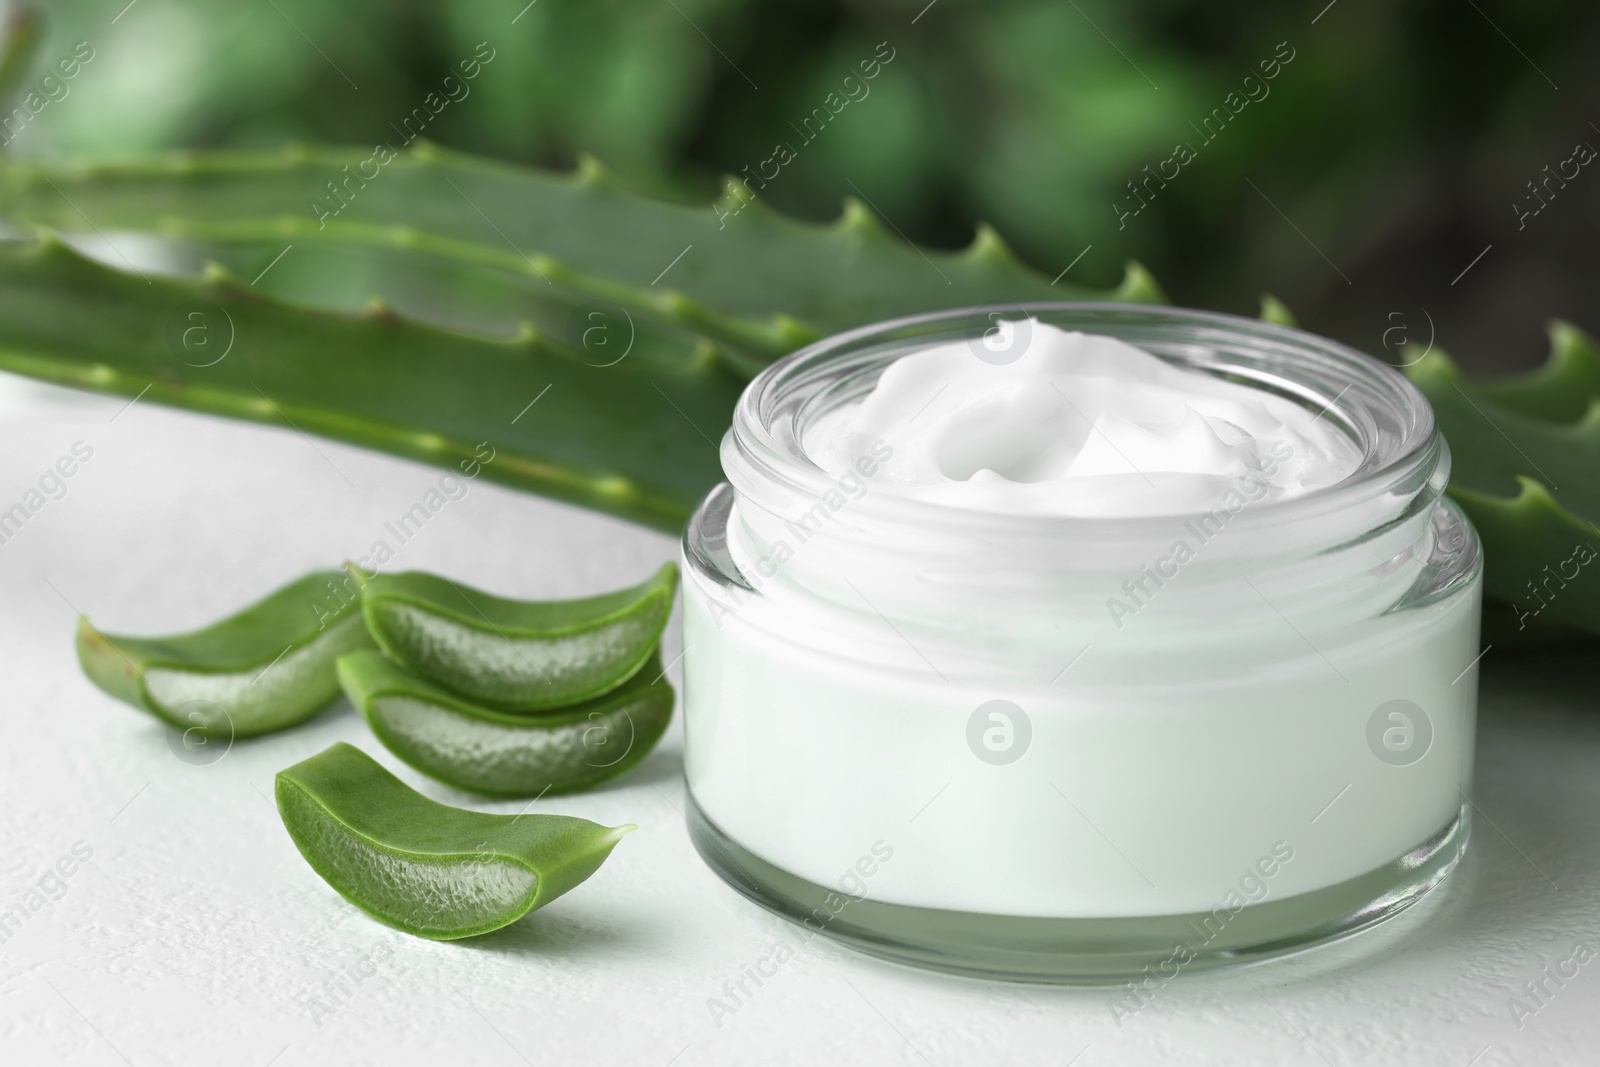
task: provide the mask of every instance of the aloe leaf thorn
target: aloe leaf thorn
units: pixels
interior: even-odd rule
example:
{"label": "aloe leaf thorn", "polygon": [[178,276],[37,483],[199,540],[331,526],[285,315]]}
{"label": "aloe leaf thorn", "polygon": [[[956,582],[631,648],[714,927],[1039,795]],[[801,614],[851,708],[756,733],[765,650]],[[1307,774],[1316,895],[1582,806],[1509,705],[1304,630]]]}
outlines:
{"label": "aloe leaf thorn", "polygon": [[1600,600],[1592,592],[1600,568],[1590,563],[1600,552],[1600,499],[1600,421],[1594,414],[1600,395],[1600,354],[1591,338],[1566,322],[1550,323],[1551,352],[1544,365],[1528,373],[1482,382],[1469,381],[1445,352],[1437,346],[1415,358],[1405,372],[1428,398],[1452,451],[1451,493],[1478,529],[1485,549],[1485,589],[1524,626],[1558,624],[1600,633]]}

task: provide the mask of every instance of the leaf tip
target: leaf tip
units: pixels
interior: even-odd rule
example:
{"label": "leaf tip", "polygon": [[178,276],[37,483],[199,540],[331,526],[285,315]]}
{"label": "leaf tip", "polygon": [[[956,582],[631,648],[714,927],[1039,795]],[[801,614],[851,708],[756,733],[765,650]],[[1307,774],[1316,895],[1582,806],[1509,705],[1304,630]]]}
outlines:
{"label": "leaf tip", "polygon": [[419,137],[412,142],[407,151],[408,156],[416,162],[425,163],[439,162],[444,153],[440,146],[434,142],[425,138]]}
{"label": "leaf tip", "polygon": [[1169,302],[1166,295],[1154,277],[1139,261],[1130,259],[1125,264],[1125,271],[1123,280],[1111,295],[1113,300],[1140,303],[1165,304]]}
{"label": "leaf tip", "polygon": [[364,319],[381,323],[392,326],[401,324],[401,316],[382,297],[374,295],[363,306],[361,314]]}
{"label": "leaf tip", "polygon": [[587,152],[579,154],[574,174],[578,184],[586,186],[612,186],[616,184],[607,168],[597,157]]}
{"label": "leaf tip", "polygon": [[1260,309],[1259,318],[1264,322],[1292,328],[1298,328],[1298,322],[1294,315],[1284,303],[1271,293],[1263,293],[1260,297]]}
{"label": "leaf tip", "polygon": [[1600,397],[1591,397],[1584,412],[1573,426],[1573,430],[1577,435],[1592,439],[1600,439]]}
{"label": "leaf tip", "polygon": [[451,442],[438,433],[426,432],[413,435],[413,442],[419,451],[436,456],[443,455],[451,452]]}
{"label": "leaf tip", "polygon": [[694,319],[702,309],[695,301],[676,290],[670,289],[655,295],[653,302],[662,313],[676,319],[685,320]]}
{"label": "leaf tip", "polygon": [[871,234],[881,232],[881,228],[878,223],[875,215],[865,203],[854,197],[846,197],[843,202],[841,213],[835,225],[836,230],[843,233]]}
{"label": "leaf tip", "polygon": [[213,260],[207,260],[203,266],[202,275],[203,281],[212,288],[228,289],[240,292],[247,291],[249,287],[237,276],[230,271],[222,264]]}
{"label": "leaf tip", "polygon": [[794,348],[820,340],[823,334],[799,319],[784,313],[775,313],[771,319],[772,329],[780,344],[788,348]]}
{"label": "leaf tip", "polygon": [[1401,369],[1410,380],[1425,391],[1428,387],[1458,384],[1460,380],[1459,368],[1443,349],[1436,347],[1426,348],[1420,356],[1412,358],[1408,355],[1416,345],[1409,343],[1400,352],[1406,361],[1401,364]]}
{"label": "leaf tip", "polygon": [[557,260],[545,254],[535,253],[525,259],[533,271],[545,280],[553,285],[558,277],[568,281],[573,277],[573,273]]}
{"label": "leaf tip", "polygon": [[70,247],[59,232],[50,226],[36,223],[33,227],[34,239],[30,252],[39,255],[48,255],[71,251]]}
{"label": "leaf tip", "polygon": [[1518,486],[1517,496],[1510,502],[1513,507],[1523,511],[1548,511],[1560,513],[1563,509],[1559,503],[1542,481],[1530,476],[1519,474],[1515,476]]}
{"label": "leaf tip", "polygon": [[721,366],[728,360],[728,355],[723,347],[710,339],[699,335],[695,340],[690,356],[679,369],[688,373],[702,372],[711,368]]}
{"label": "leaf tip", "polygon": [[591,484],[593,491],[598,495],[605,498],[618,501],[630,499],[638,494],[632,481],[622,475],[607,475],[595,479]]}
{"label": "leaf tip", "polygon": [[1581,328],[1564,319],[1552,318],[1545,324],[1550,343],[1550,351],[1546,361],[1552,364],[1569,366],[1579,365],[1592,366],[1600,361],[1600,353],[1593,339]]}
{"label": "leaf tip", "polygon": [[766,206],[744,180],[734,175],[724,175],[721,184],[722,191],[712,204],[719,218],[738,214],[748,208],[758,211],[765,210]]}
{"label": "leaf tip", "polygon": [[995,228],[986,222],[978,222],[973,240],[962,253],[962,257],[970,261],[995,263],[1010,266],[1019,263],[1008,244]]}

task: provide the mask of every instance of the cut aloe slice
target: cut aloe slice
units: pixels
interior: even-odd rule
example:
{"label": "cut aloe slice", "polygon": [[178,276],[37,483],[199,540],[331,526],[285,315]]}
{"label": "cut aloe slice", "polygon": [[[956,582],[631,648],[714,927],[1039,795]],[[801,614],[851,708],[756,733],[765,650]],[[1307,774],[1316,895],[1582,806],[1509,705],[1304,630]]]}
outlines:
{"label": "cut aloe slice", "polygon": [[76,643],[80,665],[90,680],[107,693],[184,730],[197,730],[205,736],[245,737],[293,726],[316,714],[340,694],[334,663],[341,654],[373,645],[362,624],[358,597],[344,591],[345,575],[335,570],[311,573],[279,589],[238,614],[191,633],[159,638],[142,638],[101,633],[83,616],[79,621]]}
{"label": "cut aloe slice", "polygon": [[280,815],[296,846],[313,869],[347,900],[379,921],[413,935],[442,941],[467,937],[504,927],[563,894],[593,874],[633,825],[609,828],[583,819],[549,814],[501,815],[469,811],[440,804],[417,793],[354,746],[339,743],[277,774],[275,792]]}
{"label": "cut aloe slice", "polygon": [[462,790],[491,796],[522,797],[581,791],[626,772],[645,758],[667,727],[673,710],[674,691],[662,677],[655,657],[626,684],[592,700],[552,712],[533,715],[502,712],[473,705],[414,676],[378,652],[352,652],[338,661],[338,674],[345,693],[389,750],[417,770]]}
{"label": "cut aloe slice", "polygon": [[614,689],[637,672],[654,651],[670,613],[678,572],[671,562],[641,585],[587,599],[541,602],[503,599],[434,575],[417,572],[359,577],[366,625],[380,646],[402,665],[431,682],[473,702],[514,711],[533,711],[561,707],[587,700]]}

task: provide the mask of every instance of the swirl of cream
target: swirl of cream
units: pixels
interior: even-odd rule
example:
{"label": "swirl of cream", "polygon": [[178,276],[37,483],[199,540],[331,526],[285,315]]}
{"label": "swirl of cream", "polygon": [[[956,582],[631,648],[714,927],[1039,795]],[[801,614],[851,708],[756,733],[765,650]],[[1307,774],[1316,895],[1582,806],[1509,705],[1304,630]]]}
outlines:
{"label": "swirl of cream", "polygon": [[890,452],[873,479],[874,490],[985,512],[1074,516],[1127,517],[1203,512],[1231,491],[1242,491],[1250,500],[1287,499],[1342,480],[1360,464],[1361,449],[1335,422],[1282,396],[1176,365],[1112,337],[1065,331],[1032,319],[1027,349],[1014,361],[998,365],[981,360],[964,341],[938,345],[903,355],[885,369],[871,394],[823,414],[807,428],[802,444],[808,456],[829,473],[848,473],[858,458]]}

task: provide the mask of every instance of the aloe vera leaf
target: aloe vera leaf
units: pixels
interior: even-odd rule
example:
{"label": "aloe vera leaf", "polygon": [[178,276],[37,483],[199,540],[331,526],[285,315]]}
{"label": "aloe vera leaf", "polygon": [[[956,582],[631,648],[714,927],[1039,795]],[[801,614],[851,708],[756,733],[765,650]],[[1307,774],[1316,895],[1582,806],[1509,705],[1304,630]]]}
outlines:
{"label": "aloe vera leaf", "polygon": [[[1466,381],[1450,358],[1437,347],[1408,367],[1406,372],[1429,399],[1453,454],[1450,491],[1477,528],[1485,550],[1485,591],[1508,606],[1520,626],[1557,623],[1600,633],[1599,566],[1589,562],[1600,550],[1600,477],[1600,419],[1582,361],[1592,357],[1577,354],[1580,343],[1592,352],[1592,343],[1553,331],[1559,351],[1541,371],[1480,386]],[[1573,422],[1551,418],[1575,411],[1587,412]]]}
{"label": "aloe vera leaf", "polygon": [[192,633],[152,638],[106,634],[96,629],[87,618],[79,618],[76,644],[80,665],[89,679],[108,694],[183,730],[197,730],[206,737],[245,737],[290,727],[311,718],[340,695],[335,660],[344,653],[372,647],[355,600],[340,601],[327,591],[343,577],[338,571],[314,572],[284,586],[235,615]]}
{"label": "aloe vera leaf", "polygon": [[570,174],[552,173],[461,154],[420,142],[372,172],[370,149],[292,146],[280,152],[188,152],[120,162],[15,163],[0,173],[0,209],[8,218],[72,229],[82,225],[78,209],[102,228],[139,229],[188,239],[348,241],[426,248],[436,254],[545,277],[636,308],[667,316],[695,332],[775,356],[831,332],[880,320],[953,306],[1059,299],[1161,300],[1160,292],[1143,268],[1130,264],[1121,287],[1108,293],[1055,283],[1021,264],[993,230],[983,225],[968,248],[958,253],[925,251],[895,238],[866,206],[852,199],[834,224],[816,225],[783,218],[742,188],[731,187],[715,205],[688,205],[656,200],[625,191],[592,159]]}
{"label": "aloe vera leaf", "polygon": [[664,318],[630,309],[598,296],[490,266],[443,258],[416,249],[333,242],[312,243],[194,242],[168,239],[161,244],[174,272],[200,275],[209,264],[218,264],[235,276],[253,280],[252,288],[290,303],[328,310],[358,312],[378,300],[402,316],[448,329],[503,338],[513,338],[531,324],[540,334],[581,355],[591,366],[613,366],[625,359],[670,367],[696,362],[709,350],[745,381],[771,362],[771,355],[708,339]]}
{"label": "aloe vera leaf", "polygon": [[351,903],[384,924],[423,938],[450,940],[482,934],[510,924],[582,883],[600,867],[618,841],[636,826],[608,828],[583,819],[547,814],[501,815],[469,811],[440,804],[417,793],[360,750],[338,742],[321,753],[281,771],[276,778],[275,794],[280,815],[296,846],[315,872]]}
{"label": "aloe vera leaf", "polygon": [[[379,307],[359,316],[312,311],[265,297],[233,277],[215,273],[204,279],[140,277],[97,265],[46,233],[33,244],[0,243],[0,368],[72,386],[139,396],[174,405],[291,427],[454,468],[481,460],[480,443],[495,451],[480,467],[484,477],[675,531],[721,474],[716,445],[743,385],[710,354],[671,369],[625,361],[600,368],[533,332],[506,342],[413,323]],[[184,360],[172,327],[198,308],[221,342],[225,329],[233,344],[226,357],[199,368]]]}
{"label": "aloe vera leaf", "polygon": [[[225,263],[241,258],[262,263],[292,243],[300,261],[280,276],[281,267],[268,273],[267,287],[290,299],[325,307],[330,291],[308,285],[285,290],[307,257],[359,265],[359,272],[342,272],[332,264],[317,272],[323,281],[332,281],[344,304],[363,303],[375,297],[418,317],[452,326],[505,331],[505,325],[531,321],[545,329],[561,329],[594,309],[626,322],[632,330],[696,342],[703,337],[761,367],[820,334],[783,319],[767,325],[717,313],[668,289],[657,292],[586,276],[545,255],[522,256],[508,246],[492,247],[441,239],[406,228],[328,224],[320,229],[296,217],[259,224],[237,220],[198,225],[165,218],[160,224],[159,237],[203,245]],[[66,231],[82,226],[70,218],[53,216]],[[460,322],[464,307],[475,321]],[[23,217],[22,222],[42,223],[44,218]]]}
{"label": "aloe vera leaf", "polygon": [[598,596],[564,601],[520,601],[501,598],[439,576],[418,572],[358,576],[365,625],[382,649],[413,672],[469,700],[513,711],[530,711],[561,707],[607,693],[634,675],[653,654],[670,613],[678,576],[677,565],[668,562],[642,584]]}
{"label": "aloe vera leaf", "polygon": [[351,653],[338,660],[338,675],[345,693],[387,749],[416,769],[463,791],[499,797],[530,797],[581,791],[626,772],[647,756],[669,724],[675,697],[654,659],[625,684],[595,699],[537,715],[502,712],[468,702],[410,673],[385,656],[371,651]]}

